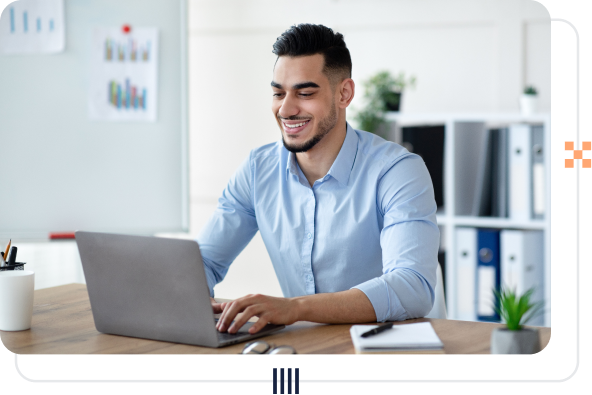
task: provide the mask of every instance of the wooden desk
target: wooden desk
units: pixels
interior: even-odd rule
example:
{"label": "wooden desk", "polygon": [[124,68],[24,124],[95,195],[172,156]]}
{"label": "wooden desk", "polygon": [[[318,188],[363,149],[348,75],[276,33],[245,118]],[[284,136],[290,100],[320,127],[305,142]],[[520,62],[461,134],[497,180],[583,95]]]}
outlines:
{"label": "wooden desk", "polygon": [[[98,332],[95,328],[86,286],[81,284],[71,284],[62,286],[35,291],[33,321],[31,330],[16,332],[0,332],[0,336],[5,346],[11,351],[18,354],[236,354],[242,350],[244,343],[217,349],[104,334]],[[275,334],[261,338],[276,345],[291,345],[301,354],[351,354],[355,352],[351,340],[349,331],[350,325],[330,325],[305,322],[298,322]],[[394,323],[398,325],[408,323],[429,321],[444,344],[444,353],[455,354],[489,354],[491,330],[501,324],[423,318]],[[541,342],[543,347],[549,343],[551,328],[540,328]]]}

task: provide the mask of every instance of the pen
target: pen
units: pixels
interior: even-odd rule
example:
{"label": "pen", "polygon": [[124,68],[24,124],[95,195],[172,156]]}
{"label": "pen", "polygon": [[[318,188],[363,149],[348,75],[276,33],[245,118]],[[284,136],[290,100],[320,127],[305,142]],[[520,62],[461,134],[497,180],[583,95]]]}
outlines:
{"label": "pen", "polygon": [[2,251],[0,251],[0,267],[4,267],[6,264],[5,260],[4,259],[4,252]]}
{"label": "pen", "polygon": [[389,329],[393,326],[393,325],[394,324],[391,322],[384,324],[361,334],[361,337],[365,338],[368,337],[375,335]]}
{"label": "pen", "polygon": [[8,244],[4,253],[4,259],[7,260],[8,258],[8,254],[10,249],[11,243],[11,239],[10,239]]}

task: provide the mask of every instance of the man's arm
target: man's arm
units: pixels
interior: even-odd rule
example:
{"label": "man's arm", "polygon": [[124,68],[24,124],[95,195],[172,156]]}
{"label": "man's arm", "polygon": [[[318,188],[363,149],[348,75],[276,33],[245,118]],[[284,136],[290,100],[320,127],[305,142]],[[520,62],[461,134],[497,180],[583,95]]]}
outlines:
{"label": "man's arm", "polygon": [[423,160],[418,155],[408,155],[392,165],[380,180],[377,192],[377,204],[383,215],[383,227],[380,237],[383,265],[383,275],[354,287],[363,291],[370,300],[374,308],[378,321],[395,321],[426,316],[432,308],[436,282],[437,256],[439,245],[439,230],[436,223],[436,206],[431,178]]}
{"label": "man's arm", "polygon": [[207,281],[210,291],[210,297],[214,296],[213,288],[218,283],[223,280],[232,262],[251,240],[256,233],[258,228],[252,202],[251,189],[251,175],[250,158],[244,161],[230,180],[221,197],[215,211],[207,223],[202,229],[197,238],[204,265]]}
{"label": "man's arm", "polygon": [[[256,333],[268,323],[277,324],[291,324],[297,321],[307,321],[323,323],[352,323],[375,322],[376,318],[372,304],[365,294],[356,288],[341,292],[317,294],[290,298],[271,297],[264,295],[249,295],[231,302],[223,303],[222,306],[224,310],[217,324],[218,330],[236,333],[253,315],[260,318],[249,330],[250,333]],[[230,327],[228,327],[238,313],[243,313]]]}

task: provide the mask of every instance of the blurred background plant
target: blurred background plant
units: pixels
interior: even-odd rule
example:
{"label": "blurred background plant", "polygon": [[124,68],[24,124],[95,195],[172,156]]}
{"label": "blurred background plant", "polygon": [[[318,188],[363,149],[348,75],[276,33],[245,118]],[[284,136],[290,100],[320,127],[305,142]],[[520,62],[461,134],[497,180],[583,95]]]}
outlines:
{"label": "blurred background plant", "polygon": [[414,88],[416,84],[416,78],[414,75],[407,78],[404,71],[395,76],[388,71],[384,70],[378,72],[362,83],[364,90],[363,98],[365,102],[365,106],[361,110],[355,111],[354,119],[357,123],[359,129],[380,135],[380,129],[386,122],[385,113],[388,111],[399,111],[402,93],[407,88]]}
{"label": "blurred background plant", "polygon": [[523,93],[526,95],[537,95],[538,93],[538,92],[535,86],[531,85],[529,85],[525,87]]}
{"label": "blurred background plant", "polygon": [[518,296],[515,290],[504,288],[501,291],[493,290],[496,302],[493,308],[499,315],[509,330],[521,330],[524,325],[533,318],[536,314],[540,313],[543,306],[543,302],[532,303],[530,300],[535,290],[534,288],[528,289],[523,295]]}

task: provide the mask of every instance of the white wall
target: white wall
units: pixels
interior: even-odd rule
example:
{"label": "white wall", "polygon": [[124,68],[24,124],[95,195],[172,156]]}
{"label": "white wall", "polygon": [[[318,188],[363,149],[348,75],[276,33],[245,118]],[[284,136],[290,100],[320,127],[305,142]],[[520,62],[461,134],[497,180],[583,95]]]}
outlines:
{"label": "white wall", "polygon": [[[474,112],[519,111],[518,98],[525,83],[534,84],[540,89],[541,111],[550,111],[550,33],[549,14],[541,4],[528,0],[297,0],[189,0],[190,137],[191,233],[197,233],[214,209],[218,198],[229,178],[252,148],[277,140],[281,137],[270,111],[272,69],[275,58],[271,51],[276,38],[291,25],[304,22],[324,24],[344,34],[353,62],[353,77],[359,87],[352,106],[361,106],[361,81],[382,68],[415,75],[418,81],[416,89],[405,92],[402,107],[405,112]],[[281,292],[261,238],[258,234],[232,266],[225,280],[215,288],[217,295],[232,298],[255,292],[281,296]]]}

